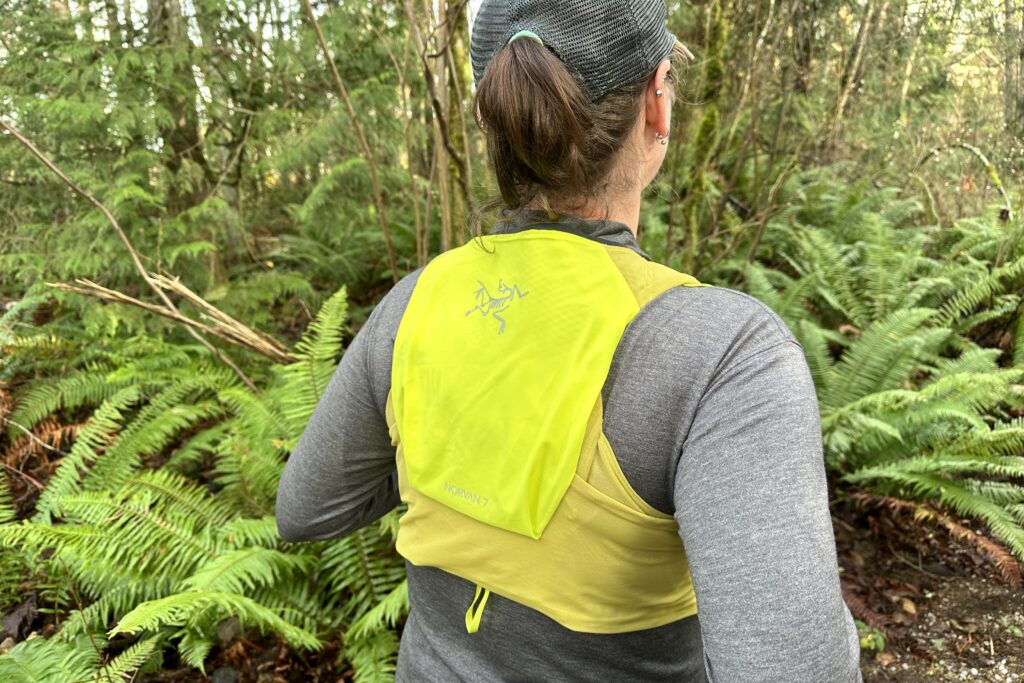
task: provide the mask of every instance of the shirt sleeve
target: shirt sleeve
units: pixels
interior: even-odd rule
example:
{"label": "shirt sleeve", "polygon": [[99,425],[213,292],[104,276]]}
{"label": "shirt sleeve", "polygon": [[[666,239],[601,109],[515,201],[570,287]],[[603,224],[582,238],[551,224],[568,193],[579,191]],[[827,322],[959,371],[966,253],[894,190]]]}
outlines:
{"label": "shirt sleeve", "polygon": [[399,503],[395,454],[384,415],[384,406],[390,386],[390,360],[393,342],[390,320],[391,307],[386,299],[373,313],[347,349],[286,465],[277,491],[276,518],[279,534],[287,541],[325,540],[342,536],[377,520]]}
{"label": "shirt sleeve", "polygon": [[778,342],[720,370],[703,395],[682,449],[674,486],[676,516],[694,580],[708,677],[711,682],[734,681],[859,682],[859,641],[854,623],[841,595],[823,459],[819,409],[813,382],[799,343],[789,340]]}

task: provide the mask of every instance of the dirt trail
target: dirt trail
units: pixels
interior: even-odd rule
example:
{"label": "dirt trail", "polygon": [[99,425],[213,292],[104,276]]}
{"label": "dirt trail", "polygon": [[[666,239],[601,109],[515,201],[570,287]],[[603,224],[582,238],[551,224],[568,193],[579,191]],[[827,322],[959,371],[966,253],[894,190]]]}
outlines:
{"label": "dirt trail", "polygon": [[848,508],[837,511],[835,523],[844,594],[856,617],[875,629],[862,632],[886,635],[884,650],[862,649],[862,668],[865,682],[923,683],[969,681],[1024,682],[1024,589],[1005,584],[991,559],[977,548],[954,539],[945,530],[927,521],[915,521],[911,515],[883,508],[866,509]]}

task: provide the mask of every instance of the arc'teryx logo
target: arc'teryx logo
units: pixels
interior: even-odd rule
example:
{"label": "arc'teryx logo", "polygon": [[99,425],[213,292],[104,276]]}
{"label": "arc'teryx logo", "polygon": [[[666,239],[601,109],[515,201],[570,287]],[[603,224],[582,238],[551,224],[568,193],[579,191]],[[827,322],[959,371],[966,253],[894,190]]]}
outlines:
{"label": "arc'teryx logo", "polygon": [[474,295],[478,305],[466,312],[466,318],[476,312],[480,312],[485,318],[489,315],[500,323],[499,334],[503,334],[506,327],[506,320],[501,316],[510,306],[514,300],[525,298],[530,292],[521,292],[517,286],[509,286],[499,279],[497,290],[498,296],[492,295],[483,281],[478,281],[480,287]]}

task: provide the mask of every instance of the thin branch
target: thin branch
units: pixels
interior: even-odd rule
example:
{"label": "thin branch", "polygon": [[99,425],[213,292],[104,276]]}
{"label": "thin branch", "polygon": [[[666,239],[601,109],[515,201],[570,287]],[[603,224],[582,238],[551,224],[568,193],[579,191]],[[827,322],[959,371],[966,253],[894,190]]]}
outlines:
{"label": "thin branch", "polygon": [[[142,263],[141,258],[117,220],[109,209],[94,196],[72,180],[29,140],[14,128],[0,119],[0,127],[12,135],[52,172],[77,194],[91,203],[103,213],[112,226],[127,250],[138,273],[169,309],[176,312],[176,307],[169,297],[154,283]],[[252,391],[258,392],[257,387],[233,361],[190,326],[186,326],[186,331],[236,374]]]}
{"label": "thin branch", "polygon": [[7,470],[23,478],[35,487],[38,491],[42,491],[45,487],[41,482],[30,475],[9,465],[6,463],[0,463]]}
{"label": "thin branch", "polygon": [[951,149],[963,149],[977,158],[982,164],[1003,200],[1005,209],[1007,213],[1007,220],[1012,220],[1013,214],[1012,204],[1003,184],[996,167],[980,149],[970,144],[959,142],[948,145],[936,147],[927,153],[916,165],[913,172],[917,172],[924,164],[944,151]]}
{"label": "thin branch", "polygon": [[239,161],[244,147],[252,127],[253,115],[248,115],[243,124],[243,132],[228,162],[223,169],[217,180],[210,190],[205,195],[204,202],[214,196],[220,188],[231,170]]}
{"label": "thin branch", "polygon": [[274,338],[245,325],[214,306],[184,285],[178,278],[173,278],[160,274],[150,274],[154,281],[160,288],[179,295],[201,311],[216,321],[218,327],[222,328],[225,332],[254,350],[266,349],[271,350],[272,354],[264,353],[270,357],[275,357],[280,362],[292,362],[288,349]]}
{"label": "thin branch", "polygon": [[67,456],[67,453],[46,443],[25,426],[13,421],[6,417],[0,415],[0,419],[3,423],[14,427],[25,434],[32,441],[41,447],[45,449],[63,456]]}
{"label": "thin branch", "polygon": [[[242,330],[252,330],[236,322],[230,324],[218,319],[213,325],[208,325],[184,315],[177,310],[145,302],[118,291],[107,288],[86,279],[77,279],[78,286],[62,283],[46,283],[51,287],[63,291],[92,297],[111,302],[130,305],[171,320],[197,331],[215,336],[221,339],[265,356],[279,363],[286,364],[294,362],[287,350],[275,341],[268,343],[268,338],[247,334]],[[159,276],[158,281],[167,279]],[[223,316],[228,320],[234,320],[227,316]]]}
{"label": "thin branch", "polygon": [[387,220],[382,188],[379,179],[375,158],[355,111],[347,89],[338,71],[319,24],[308,0],[302,0],[305,11],[314,30],[325,59],[330,68],[338,92],[342,100],[368,165],[373,188],[378,220],[386,245],[393,281],[397,284],[399,278],[396,254]]}

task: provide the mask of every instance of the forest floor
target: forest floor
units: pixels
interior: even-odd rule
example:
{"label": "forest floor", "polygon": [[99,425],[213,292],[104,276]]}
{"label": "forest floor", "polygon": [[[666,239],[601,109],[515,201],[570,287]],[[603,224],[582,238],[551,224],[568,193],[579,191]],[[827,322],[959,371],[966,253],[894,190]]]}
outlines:
{"label": "forest floor", "polygon": [[875,634],[875,648],[862,648],[862,670],[865,682],[1010,681],[1024,683],[1024,591],[1021,587],[1020,566],[1012,562],[979,531],[975,533],[967,521],[944,518],[945,525],[932,518],[923,518],[905,507],[889,507],[880,499],[859,505],[848,503],[834,509],[834,520],[844,596],[856,618],[867,625],[861,636]]}
{"label": "forest floor", "polygon": [[[880,498],[864,498],[836,505],[833,516],[844,596],[856,617],[875,630],[863,632],[884,635],[884,648],[876,636],[874,649],[862,649],[862,671],[866,683],[882,682],[921,683],[965,681],[1024,682],[1024,592],[1020,564],[968,521],[949,517],[921,515],[924,508]],[[331,653],[301,663],[292,660],[288,650],[268,644],[264,647],[240,640],[223,649],[206,680],[215,683],[267,683],[299,680],[328,682],[348,679],[348,673],[334,670]],[[152,681],[184,680],[167,671]]]}
{"label": "forest floor", "polygon": [[[863,628],[869,647],[862,647],[861,665],[865,682],[923,683],[965,681],[1024,682],[1024,593],[1020,565],[969,521],[936,514],[926,508],[877,497],[837,503],[832,510],[844,598]],[[243,631],[233,619],[217,628],[221,642],[207,666],[208,677],[183,666],[171,656],[160,672],[142,676],[139,681],[226,683],[325,683],[351,679],[351,672],[337,669],[337,643],[318,654],[303,657],[283,646],[277,638]],[[56,626],[33,609],[25,628],[50,635]],[[24,606],[3,617],[5,622],[26,610]]]}

